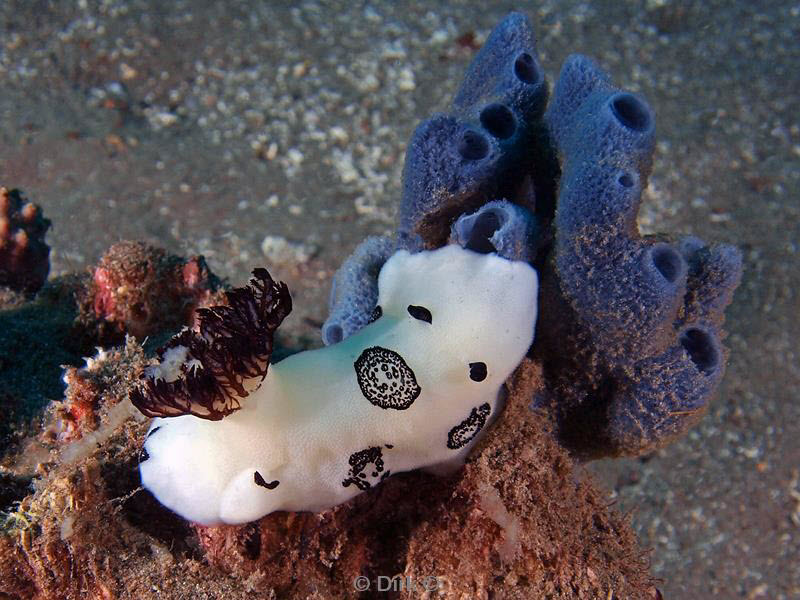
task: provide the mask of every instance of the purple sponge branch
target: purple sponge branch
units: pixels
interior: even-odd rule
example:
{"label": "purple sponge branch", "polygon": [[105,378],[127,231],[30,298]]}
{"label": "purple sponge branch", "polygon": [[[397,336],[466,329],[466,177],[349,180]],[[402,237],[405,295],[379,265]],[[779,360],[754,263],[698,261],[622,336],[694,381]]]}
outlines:
{"label": "purple sponge branch", "polygon": [[[452,223],[463,213],[475,211],[487,202],[502,198],[517,198],[534,163],[538,161],[536,182],[546,181],[548,163],[533,149],[547,145],[532,143],[545,134],[542,120],[548,89],[538,58],[534,31],[527,16],[512,12],[490,35],[486,43],[473,60],[448,114],[433,116],[418,126],[408,145],[403,174],[403,195],[398,217],[398,247],[412,250],[436,248],[447,243]],[[540,204],[548,198],[547,185],[538,185],[536,199]]]}
{"label": "purple sponge branch", "polygon": [[545,116],[560,154],[562,170],[555,221],[554,274],[545,274],[541,305],[568,308],[569,320],[542,311],[537,351],[544,359],[553,393],[550,406],[556,416],[563,441],[585,456],[644,453],[669,442],[699,420],[724,373],[726,355],[722,345],[724,311],[741,276],[741,257],[734,247],[722,245],[709,248],[697,237],[674,241],[661,237],[641,237],[635,222],[651,165],[654,137],[654,114],[642,98],[614,87],[606,74],[588,59],[577,55],[567,59],[555,88],[553,100]]}

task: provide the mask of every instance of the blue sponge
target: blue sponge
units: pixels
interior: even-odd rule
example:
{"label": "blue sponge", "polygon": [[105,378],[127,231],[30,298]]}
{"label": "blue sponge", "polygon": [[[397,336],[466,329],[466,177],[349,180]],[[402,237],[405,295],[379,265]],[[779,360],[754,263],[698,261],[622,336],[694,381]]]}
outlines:
{"label": "blue sponge", "polygon": [[395,252],[395,241],[384,237],[368,237],[360,244],[334,275],[329,301],[329,316],[322,326],[322,338],[325,345],[334,344],[348,337],[366,325],[377,302],[378,292],[377,278],[384,263]]}
{"label": "blue sponge", "polygon": [[641,454],[678,437],[699,420],[706,411],[708,400],[722,379],[724,356],[721,345],[712,328],[700,323],[679,330],[675,344],[659,355],[636,362],[628,375],[615,380],[614,400],[608,406],[607,425],[603,433],[610,445],[603,453]]}
{"label": "blue sponge", "polygon": [[376,302],[378,269],[396,247],[416,251],[454,243],[469,249],[533,263],[540,275],[539,314],[533,356],[543,367],[544,384],[533,404],[551,415],[559,440],[581,457],[647,453],[682,434],[702,416],[723,375],[727,352],[722,345],[724,312],[741,277],[741,255],[732,245],[709,245],[694,237],[640,236],[636,223],[642,191],[646,187],[654,149],[655,115],[643,98],[613,86],[610,77],[588,58],[573,54],[565,61],[546,114],[547,89],[538,60],[532,28],[525,16],[513,12],[495,29],[473,61],[448,113],[425,120],[415,131],[407,149],[396,243],[381,237],[367,239],[335,275],[330,317],[322,330],[326,345],[337,342],[366,324]]}
{"label": "blue sponge", "polygon": [[[323,342],[327,345],[344,339],[367,323],[376,301],[378,271],[387,257],[388,248],[415,251],[442,246],[449,241],[498,253],[505,258],[531,260],[536,252],[536,222],[531,212],[537,204],[551,203],[554,195],[552,181],[553,160],[547,142],[538,146],[549,149],[537,163],[549,165],[540,178],[529,175],[538,154],[530,151],[535,140],[548,135],[542,119],[547,97],[547,87],[536,51],[534,33],[527,16],[512,12],[493,32],[473,60],[448,114],[433,116],[417,127],[408,146],[403,173],[403,197],[399,213],[396,246],[386,241],[367,241],[360,246],[335,275],[329,316],[322,329]],[[516,204],[505,201],[490,202],[503,197],[512,198]],[[549,184],[541,184],[546,175],[550,176]],[[496,223],[498,232],[486,228]]]}
{"label": "blue sponge", "polygon": [[[654,114],[643,99],[614,87],[605,73],[586,57],[570,56],[562,69],[551,105],[545,117],[558,150],[562,169],[555,220],[555,243],[550,265],[555,268],[549,285],[544,285],[541,306],[560,305],[570,317],[545,315],[540,321],[537,353],[543,357],[549,382],[558,393],[548,396],[564,442],[586,456],[644,453],[680,435],[701,417],[724,372],[725,356],[721,342],[723,313],[741,276],[741,257],[736,249],[727,245],[709,248],[694,236],[672,241],[665,237],[642,238],[637,231],[636,218],[650,168],[654,141]],[[567,351],[571,357],[560,359],[548,354]]]}
{"label": "blue sponge", "polygon": [[674,324],[665,328],[669,333],[669,347],[662,353],[636,361],[626,376],[615,377],[617,388],[614,400],[608,406],[608,427],[605,433],[613,449],[620,453],[639,453],[653,449],[679,436],[702,417],[710,399],[723,377],[726,353],[721,343],[723,310],[730,303],[733,290],[738,284],[742,268],[740,252],[731,246],[720,245],[709,248],[696,238],[687,237],[677,243],[688,265],[687,292]]}
{"label": "blue sponge", "polygon": [[460,216],[451,228],[450,243],[456,243],[467,249],[482,253],[496,253],[505,259],[531,262],[535,257],[537,245],[537,221],[534,215],[524,207],[513,204],[505,200],[488,202],[473,213]]}
{"label": "blue sponge", "polygon": [[400,247],[415,250],[437,247],[446,244],[452,223],[463,213],[476,210],[489,201],[499,198],[517,198],[534,156],[530,151],[535,139],[544,131],[541,119],[547,99],[547,86],[539,63],[533,30],[527,16],[513,12],[494,30],[472,62],[448,114],[435,116],[423,122],[415,131],[408,146],[403,174],[403,196],[399,212],[398,243]]}
{"label": "blue sponge", "polygon": [[629,364],[642,355],[664,350],[668,343],[670,325],[686,292],[686,264],[679,251],[666,243],[639,239],[635,222],[653,151],[655,122],[651,109],[642,99],[613,87],[605,74],[589,59],[575,54],[568,58],[561,72],[546,119],[564,162],[555,224],[556,238],[556,266],[564,293],[606,359]]}

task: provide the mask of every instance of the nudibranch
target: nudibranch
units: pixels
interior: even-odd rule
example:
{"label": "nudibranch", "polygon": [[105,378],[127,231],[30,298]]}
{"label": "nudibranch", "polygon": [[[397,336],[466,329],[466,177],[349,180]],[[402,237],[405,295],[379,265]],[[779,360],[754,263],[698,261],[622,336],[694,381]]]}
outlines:
{"label": "nudibranch", "polygon": [[202,524],[237,524],[252,521],[276,510],[320,511],[342,503],[393,474],[420,468],[443,474],[459,467],[503,405],[503,383],[522,360],[533,341],[537,309],[538,274],[529,264],[451,246],[432,251],[394,253],[383,266],[378,279],[378,302],[369,325],[338,344],[296,354],[269,366],[273,332],[292,308],[286,284],[274,282],[263,268],[255,270],[249,286],[228,292],[229,306],[198,310],[199,331],[184,330],[159,351],[159,363],[148,368],[131,400],[144,414],[155,417],[145,441],[140,471],[143,485],[164,505],[190,521]]}

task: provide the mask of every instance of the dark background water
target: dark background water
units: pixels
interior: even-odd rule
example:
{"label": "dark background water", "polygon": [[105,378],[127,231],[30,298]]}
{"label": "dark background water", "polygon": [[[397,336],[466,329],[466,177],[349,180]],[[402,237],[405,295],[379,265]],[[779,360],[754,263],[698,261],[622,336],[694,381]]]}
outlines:
{"label": "dark background water", "polygon": [[447,105],[477,47],[510,9],[522,10],[532,18],[539,37],[539,51],[551,83],[568,53],[580,52],[596,58],[621,86],[644,94],[657,113],[658,142],[653,173],[640,217],[642,231],[690,232],[706,239],[737,243],[744,251],[745,275],[728,314],[730,365],[725,382],[707,417],[687,438],[645,460],[606,461],[588,467],[607,483],[621,510],[630,512],[667,598],[800,598],[800,419],[797,315],[800,151],[800,6],[787,2],[520,2],[419,4],[394,2],[306,2],[301,4],[238,2],[30,2],[19,0],[0,3],[0,184],[23,189],[54,223],[49,236],[54,274],[87,268],[112,242],[141,238],[182,254],[204,253],[214,271],[240,284],[253,266],[266,263],[292,287],[296,310],[286,326],[291,337],[316,345],[331,274],[363,236],[392,231],[405,144],[417,122]]}

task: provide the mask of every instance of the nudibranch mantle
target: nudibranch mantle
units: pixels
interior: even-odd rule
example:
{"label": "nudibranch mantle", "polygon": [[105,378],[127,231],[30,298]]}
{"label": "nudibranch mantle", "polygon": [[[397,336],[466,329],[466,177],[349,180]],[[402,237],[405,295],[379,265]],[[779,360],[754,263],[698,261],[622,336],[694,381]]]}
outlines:
{"label": "nudibranch mantle", "polygon": [[[164,505],[190,521],[206,525],[247,523],[276,510],[321,511],[343,502],[373,486],[391,474],[421,468],[444,473],[460,466],[477,440],[502,407],[502,385],[532,345],[537,311],[538,276],[526,262],[505,260],[494,254],[479,254],[453,245],[420,253],[396,252],[384,265],[379,276],[379,294],[373,322],[338,344],[296,354],[270,367],[260,386],[243,399],[239,408],[218,421],[186,415],[154,419],[146,440],[140,470],[143,485]],[[150,377],[177,377],[176,365],[187,352],[174,349],[167,359],[176,364],[150,369]]]}

